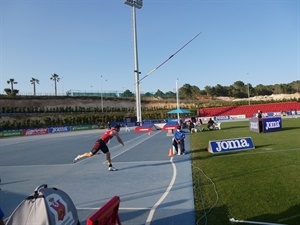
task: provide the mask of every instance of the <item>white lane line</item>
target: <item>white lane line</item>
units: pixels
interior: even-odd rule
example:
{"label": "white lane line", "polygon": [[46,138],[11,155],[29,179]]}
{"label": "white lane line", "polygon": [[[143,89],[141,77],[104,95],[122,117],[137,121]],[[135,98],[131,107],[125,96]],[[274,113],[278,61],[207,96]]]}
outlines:
{"label": "white lane line", "polygon": [[[133,148],[137,146],[143,142],[158,134],[159,133],[156,133],[150,136],[151,135],[149,135],[142,139],[143,140],[138,141],[132,145],[131,145],[125,150],[121,152],[120,153],[110,157],[112,158],[110,159],[113,159],[125,153]],[[116,147],[120,148],[120,146],[115,146],[109,149],[114,149]],[[105,161],[101,164],[106,164],[106,159]],[[125,144],[127,143],[126,141]]]}
{"label": "white lane line", "polygon": [[[70,162],[69,164],[51,164],[47,165],[43,164],[31,165],[15,165],[9,166],[11,165],[0,166],[0,168],[26,168],[30,167],[28,168],[33,167],[68,167],[70,166]],[[74,164],[73,162],[71,165]]]}
{"label": "white lane line", "polygon": [[[143,134],[125,142],[125,146],[124,146],[126,149],[118,154],[114,155],[112,154],[111,150],[123,148],[121,147],[124,147],[117,144],[117,145],[111,147],[108,145],[110,153],[111,153],[111,159],[113,159],[125,153],[130,150],[134,147],[138,146],[138,145],[146,140],[150,139],[151,137],[156,135],[162,131],[160,131],[158,132],[150,135],[144,134]],[[88,160],[92,158],[93,157],[86,157],[88,158],[84,158],[75,163],[72,164],[78,164],[86,160]],[[130,146],[126,147],[128,143],[132,143],[130,142],[134,142],[134,144],[133,145],[129,144],[129,145]],[[102,161],[102,164],[107,164],[106,158],[103,163]],[[99,151],[98,154],[103,154],[103,153]],[[137,140],[140,139],[142,140]],[[105,154],[104,155],[105,157]]]}
{"label": "white lane line", "polygon": [[147,207],[149,208],[119,208],[119,210],[148,210],[151,208]]}
{"label": "white lane line", "polygon": [[[122,210],[148,210],[151,208],[147,207],[149,208],[122,208],[120,207],[117,209]],[[100,208],[89,208],[91,207],[87,208],[81,207],[83,208],[75,208],[78,210],[97,210]]]}
{"label": "white lane line", "polygon": [[157,160],[155,161],[132,161],[128,162],[130,161],[124,162],[114,162],[114,164],[154,164],[166,162],[169,162],[169,160]]}
{"label": "white lane line", "polygon": [[173,157],[171,157],[170,162],[172,163],[173,171],[173,176],[169,185],[165,192],[161,197],[154,205],[151,209],[147,218],[145,225],[150,225],[150,224],[152,220],[156,209],[162,202],[167,196],[169,193],[175,182],[177,174],[177,171],[175,163],[173,161]]}

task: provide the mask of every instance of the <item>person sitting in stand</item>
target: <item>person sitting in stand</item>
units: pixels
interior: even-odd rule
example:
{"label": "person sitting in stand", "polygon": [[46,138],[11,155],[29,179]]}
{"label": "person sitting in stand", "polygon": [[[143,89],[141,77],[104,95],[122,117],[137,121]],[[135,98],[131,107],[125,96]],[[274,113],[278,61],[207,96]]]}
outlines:
{"label": "person sitting in stand", "polygon": [[172,143],[175,148],[177,154],[178,150],[178,145],[180,145],[181,153],[183,156],[185,153],[185,148],[184,144],[185,134],[181,129],[181,126],[178,126],[176,131],[174,133],[173,143]]}
{"label": "person sitting in stand", "polygon": [[212,118],[210,118],[207,124],[207,128],[210,130],[214,130],[215,129],[215,125],[216,125],[215,121],[212,120]]}

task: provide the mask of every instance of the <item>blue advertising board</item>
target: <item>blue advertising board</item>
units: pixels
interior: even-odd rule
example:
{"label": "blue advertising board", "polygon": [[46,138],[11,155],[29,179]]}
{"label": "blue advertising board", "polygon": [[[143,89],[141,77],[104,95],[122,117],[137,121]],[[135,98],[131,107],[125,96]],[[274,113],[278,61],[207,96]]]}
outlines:
{"label": "blue advertising board", "polygon": [[[278,131],[282,130],[282,118],[280,117],[263,117],[262,120],[262,132],[265,133]],[[249,123],[250,131],[257,132],[259,132],[259,123],[258,118],[251,118],[250,120],[249,118]]]}
{"label": "blue advertising board", "polygon": [[280,117],[270,117],[268,118],[263,118],[263,132],[265,133],[269,132],[273,132],[282,130],[282,118]]}
{"label": "blue advertising board", "polygon": [[69,126],[61,126],[59,127],[50,127],[49,129],[49,133],[66,132],[67,132],[71,131],[71,127]]}
{"label": "blue advertising board", "polygon": [[244,137],[240,138],[226,139],[221,140],[217,140],[209,141],[209,144],[208,151],[212,153],[221,153],[228,152],[245,150],[254,149],[255,147],[251,137]]}

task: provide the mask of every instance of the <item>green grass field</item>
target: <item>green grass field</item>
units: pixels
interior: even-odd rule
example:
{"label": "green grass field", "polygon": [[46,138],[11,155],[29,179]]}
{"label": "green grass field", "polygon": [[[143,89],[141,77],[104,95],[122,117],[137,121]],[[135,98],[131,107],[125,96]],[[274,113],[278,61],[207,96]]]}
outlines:
{"label": "green grass field", "polygon": [[[222,123],[222,130],[200,132],[191,134],[192,163],[193,167],[193,179],[197,225],[212,225],[243,224],[229,222],[230,217],[238,220],[295,225],[300,225],[300,118],[284,118],[282,124],[282,131],[270,133],[257,133],[249,131],[249,121],[237,122],[226,122]],[[209,140],[217,140],[241,137],[252,137],[256,149],[229,153],[223,153],[213,154],[206,151]]]}

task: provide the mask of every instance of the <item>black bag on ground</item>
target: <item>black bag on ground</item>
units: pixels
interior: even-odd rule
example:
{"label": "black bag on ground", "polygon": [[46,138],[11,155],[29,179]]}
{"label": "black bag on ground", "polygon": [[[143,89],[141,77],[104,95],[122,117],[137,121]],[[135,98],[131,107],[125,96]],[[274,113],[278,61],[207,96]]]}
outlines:
{"label": "black bag on ground", "polygon": [[32,195],[29,196],[21,202],[13,212],[7,222],[6,225],[58,225],[79,225],[80,223],[78,217],[77,211],[75,206],[68,194],[63,191],[56,188],[48,188],[46,183],[37,187]]}

